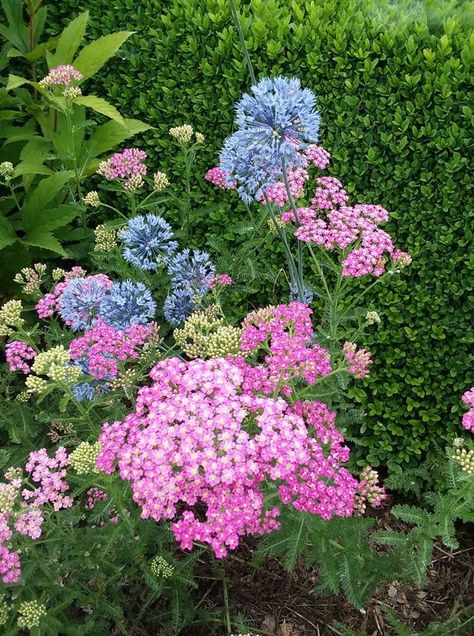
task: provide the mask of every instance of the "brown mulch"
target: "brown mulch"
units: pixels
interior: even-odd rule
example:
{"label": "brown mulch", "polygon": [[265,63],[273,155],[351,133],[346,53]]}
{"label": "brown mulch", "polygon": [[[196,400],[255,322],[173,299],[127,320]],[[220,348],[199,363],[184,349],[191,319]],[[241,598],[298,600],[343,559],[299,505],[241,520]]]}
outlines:
{"label": "brown mulch", "polygon": [[[429,568],[427,583],[423,588],[401,586],[396,580],[380,588],[367,605],[364,612],[355,609],[341,596],[317,597],[311,592],[317,580],[317,572],[298,567],[289,575],[275,558],[268,558],[261,570],[256,570],[247,563],[245,547],[238,551],[238,558],[228,560],[232,564],[226,567],[232,616],[242,615],[255,636],[342,636],[342,632],[333,623],[337,621],[365,636],[391,636],[397,634],[381,608],[389,608],[413,635],[420,634],[430,623],[441,623],[454,616],[460,616],[459,622],[448,628],[438,627],[432,633],[441,636],[474,635],[474,618],[467,630],[456,627],[470,618],[468,607],[474,603],[474,535],[472,528],[462,527],[458,535],[460,546],[457,550],[449,550],[439,543],[435,545],[432,562]],[[223,611],[222,584],[216,580],[207,597],[208,608],[218,613]],[[377,526],[382,528],[400,529],[404,526],[390,517],[388,510],[382,510],[377,516]],[[194,630],[192,636],[202,636]],[[250,548],[246,551],[250,558]],[[222,628],[223,636],[227,632]]]}

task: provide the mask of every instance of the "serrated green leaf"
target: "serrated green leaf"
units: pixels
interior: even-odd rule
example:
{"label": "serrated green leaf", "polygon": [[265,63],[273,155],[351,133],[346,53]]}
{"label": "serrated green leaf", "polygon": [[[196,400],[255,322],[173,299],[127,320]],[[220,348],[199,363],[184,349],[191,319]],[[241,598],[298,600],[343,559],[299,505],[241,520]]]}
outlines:
{"label": "serrated green leaf", "polygon": [[51,231],[64,226],[71,222],[79,214],[79,210],[77,207],[66,205],[62,205],[51,209],[48,208],[38,211],[34,218],[29,219],[28,226],[25,221],[25,230],[32,231],[37,228],[47,231]]}
{"label": "serrated green leaf", "polygon": [[26,235],[25,239],[22,242],[29,245],[46,249],[66,257],[67,255],[59,242],[53,235],[51,232],[46,232],[40,228],[37,228]]}
{"label": "serrated green leaf", "polygon": [[86,95],[75,98],[75,103],[85,106],[111,119],[125,128],[125,122],[118,110],[103,98],[92,95]]}
{"label": "serrated green leaf", "polygon": [[89,139],[86,144],[86,152],[89,156],[96,157],[112,149],[130,137],[142,132],[152,129],[152,126],[135,119],[124,119],[124,125],[121,125],[114,121],[106,122],[97,129]]}
{"label": "serrated green leaf", "polygon": [[23,85],[29,83],[29,80],[20,76],[15,75],[11,73],[8,77],[7,85],[6,86],[6,90],[7,92]]}
{"label": "serrated green leaf", "polygon": [[84,47],[74,61],[73,66],[79,70],[83,75],[85,80],[94,75],[117,51],[124,42],[131,36],[133,32],[118,32],[112,34],[106,35],[99,38],[90,44]]}
{"label": "serrated green leaf", "polygon": [[23,207],[22,214],[24,219],[33,218],[36,213],[46,207],[60,192],[67,182],[71,180],[75,175],[71,170],[54,174],[42,180],[29,197],[26,206]]}
{"label": "serrated green leaf", "polygon": [[13,244],[17,241],[17,237],[13,227],[9,221],[2,215],[0,215],[0,249],[4,249],[3,248]]}
{"label": "serrated green leaf", "polygon": [[50,58],[48,61],[50,68],[62,64],[70,64],[84,36],[86,30],[89,17],[89,11],[85,11],[67,25],[59,37],[55,53]]}
{"label": "serrated green leaf", "polygon": [[14,176],[27,175],[36,175],[34,174],[43,175],[50,175],[54,172],[49,168],[41,164],[30,162],[23,161],[15,166]]}

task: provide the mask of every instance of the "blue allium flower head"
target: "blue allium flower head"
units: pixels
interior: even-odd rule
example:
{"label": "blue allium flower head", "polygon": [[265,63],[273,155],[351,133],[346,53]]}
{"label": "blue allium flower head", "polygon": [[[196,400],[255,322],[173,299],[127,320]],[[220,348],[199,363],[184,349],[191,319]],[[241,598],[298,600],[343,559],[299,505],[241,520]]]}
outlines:
{"label": "blue allium flower head", "polygon": [[[92,402],[97,395],[105,393],[109,391],[110,387],[109,383],[104,380],[93,379],[93,380],[75,384],[71,386],[72,391],[76,399],[81,402],[85,400]],[[89,375],[89,367],[86,359],[79,359],[69,362],[70,366],[79,367],[85,375]]]}
{"label": "blue allium flower head", "polygon": [[120,330],[124,330],[135,324],[140,324],[144,325],[149,324],[155,314],[156,308],[156,304],[149,289],[142,283],[137,283],[130,280],[114,283],[109,292],[100,305],[99,316],[106,324]]}
{"label": "blue allium flower head", "polygon": [[65,290],[60,297],[60,306],[59,313],[61,317],[73,331],[90,327],[93,323],[98,314],[101,303],[108,291],[108,286],[106,283],[106,277],[92,276],[72,279]]}
{"label": "blue allium flower head", "polygon": [[[300,301],[309,306],[312,302],[314,297],[314,293],[306,287],[303,287],[303,299]],[[296,301],[300,300],[298,286],[295,284],[291,284],[290,289],[290,301]]]}
{"label": "blue allium flower head", "polygon": [[177,249],[178,245],[176,241],[171,240],[173,236],[172,228],[163,218],[153,214],[149,214],[142,216],[138,216],[130,220],[127,227],[120,232],[120,237],[123,241],[125,245],[123,253],[124,259],[132,265],[142,270],[152,271],[157,269],[157,265],[171,255]]}
{"label": "blue allium flower head", "polygon": [[265,188],[281,178],[282,174],[281,162],[275,167],[273,158],[266,147],[253,146],[247,147],[247,140],[243,140],[240,130],[226,139],[220,154],[220,167],[228,176],[224,178],[230,188],[237,180],[237,189],[241,197],[246,203],[250,203],[257,199],[259,199]]}
{"label": "blue allium flower head", "polygon": [[171,257],[168,263],[168,273],[170,277],[173,288],[184,288],[188,289],[194,294],[203,295],[208,291],[211,280],[214,278],[216,270],[210,259],[209,254],[203,251],[184,249]]}
{"label": "blue allium flower head", "polygon": [[229,175],[228,179],[236,179],[239,184],[239,192],[244,200],[248,201],[259,197],[266,186],[281,178],[283,160],[288,168],[300,166],[304,161],[300,151],[307,143],[317,143],[320,123],[320,114],[315,110],[317,98],[311,90],[302,88],[300,82],[297,78],[276,77],[263,79],[252,87],[252,94],[244,94],[236,106],[236,121],[238,129],[225,143],[220,155],[220,167]]}
{"label": "blue allium flower head", "polygon": [[183,323],[196,309],[193,292],[189,289],[177,289],[166,298],[164,305],[164,317],[170,324],[177,327]]}

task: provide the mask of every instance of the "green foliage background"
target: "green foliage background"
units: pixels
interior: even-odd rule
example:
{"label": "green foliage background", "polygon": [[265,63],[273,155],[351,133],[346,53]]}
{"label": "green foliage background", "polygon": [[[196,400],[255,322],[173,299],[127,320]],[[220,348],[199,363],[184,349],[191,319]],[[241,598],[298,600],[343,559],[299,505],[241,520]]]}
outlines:
{"label": "green foliage background", "polygon": [[[380,287],[369,303],[383,315],[383,327],[364,343],[374,353],[375,365],[371,377],[353,389],[353,395],[367,414],[356,434],[373,465],[389,461],[414,463],[447,434],[459,430],[460,394],[473,383],[471,318],[474,271],[472,255],[473,176],[467,165],[472,142],[473,3],[453,0],[399,2],[358,0],[244,0],[239,3],[246,40],[258,75],[294,74],[318,94],[323,121],[320,140],[333,155],[331,173],[340,178],[355,200],[382,204],[392,213],[389,229],[399,246],[413,254],[412,268]],[[67,19],[88,8],[91,13],[91,34],[95,36],[125,28],[136,32],[102,74],[97,89],[127,116],[141,119],[157,128],[142,139],[154,167],[176,175],[169,149],[168,127],[189,122],[206,135],[207,144],[197,161],[201,173],[215,164],[222,141],[232,131],[233,103],[250,84],[231,16],[228,0],[93,0],[60,0],[52,8],[58,31]],[[231,251],[242,238],[238,230],[247,213],[233,194],[217,192],[206,184],[199,173],[194,194],[195,213],[193,219],[196,244],[213,246],[217,236]],[[275,302],[267,280],[256,278],[251,284],[249,300],[236,293],[244,311],[250,303]],[[262,270],[284,261],[280,254],[259,250]],[[209,213],[200,206],[220,201]]]}

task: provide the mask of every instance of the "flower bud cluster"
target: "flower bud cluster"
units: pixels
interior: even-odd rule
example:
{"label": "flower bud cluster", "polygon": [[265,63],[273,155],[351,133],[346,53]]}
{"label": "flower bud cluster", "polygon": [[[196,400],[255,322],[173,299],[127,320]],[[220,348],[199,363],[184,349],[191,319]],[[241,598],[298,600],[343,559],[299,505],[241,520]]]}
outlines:
{"label": "flower bud cluster", "polygon": [[381,318],[377,311],[368,311],[365,317],[366,320],[368,325],[376,324],[380,324],[381,320]]}
{"label": "flower bud cluster", "polygon": [[188,124],[184,125],[170,128],[169,131],[170,136],[172,137],[177,141],[182,144],[186,144],[190,142],[194,133],[193,127]]}
{"label": "flower bud cluster", "polygon": [[17,623],[19,628],[24,629],[32,629],[39,626],[42,617],[46,616],[47,613],[45,605],[35,600],[32,601],[22,602],[19,606],[18,610],[19,616]]}
{"label": "flower bud cluster", "polygon": [[63,93],[63,97],[70,100],[74,100],[82,95],[82,91],[80,87],[77,87],[69,86],[64,89]]}
{"label": "flower bud cluster", "polygon": [[94,190],[92,190],[85,195],[83,199],[84,204],[91,207],[96,208],[100,207],[101,203],[98,193]]}
{"label": "flower bud cluster", "polygon": [[105,225],[101,224],[94,229],[95,241],[94,251],[99,252],[106,253],[112,251],[117,245],[117,231],[113,229],[109,228]]}
{"label": "flower bud cluster", "polygon": [[0,309],[0,336],[9,336],[17,329],[21,328],[25,321],[20,317],[23,309],[22,302],[19,300],[8,300]]}
{"label": "flower bud cluster", "polygon": [[20,272],[15,275],[14,281],[22,286],[22,292],[28,295],[33,295],[39,293],[42,281],[42,277],[46,271],[47,268],[45,264],[41,263],[37,263],[31,268],[27,267],[23,268]]}
{"label": "flower bud cluster", "polygon": [[65,349],[62,345],[59,345],[37,355],[33,364],[31,370],[38,375],[43,375],[53,382],[73,384],[79,380],[83,374],[81,370],[77,367],[71,366],[71,355],[69,351]]}
{"label": "flower bud cluster", "polygon": [[4,626],[7,622],[8,620],[9,608],[8,604],[6,600],[6,596],[4,594],[0,595],[0,626]]}
{"label": "flower bud cluster", "polygon": [[101,446],[99,442],[94,443],[92,444],[88,442],[82,442],[69,454],[69,464],[76,473],[80,475],[84,475],[98,472],[96,468],[96,462]]}
{"label": "flower bud cluster", "polygon": [[157,171],[153,176],[153,181],[155,190],[159,192],[163,191],[165,188],[169,186],[169,181],[167,175],[163,172]]}
{"label": "flower bud cluster", "polygon": [[186,321],[183,327],[174,331],[174,338],[185,354],[192,359],[197,358],[206,359],[214,357],[223,357],[227,355],[239,353],[240,347],[241,329],[224,324],[224,319],[220,313],[220,308],[216,305],[212,305],[204,309],[193,313]]}
{"label": "flower bud cluster", "polygon": [[373,506],[379,506],[387,496],[383,487],[379,486],[379,476],[377,472],[369,466],[366,466],[363,470],[361,474],[356,497],[355,514],[359,516],[363,515],[366,509],[366,502]]}
{"label": "flower bud cluster", "polygon": [[11,180],[11,178],[14,172],[14,168],[13,164],[9,161],[5,161],[0,163],[0,177],[3,177],[6,182]]}
{"label": "flower bud cluster", "polygon": [[63,438],[64,436],[69,435],[74,432],[74,428],[73,424],[69,423],[64,423],[57,421],[52,421],[50,430],[47,434],[53,444],[55,444]]}
{"label": "flower bud cluster", "polygon": [[160,556],[155,556],[151,562],[150,567],[151,572],[155,577],[160,578],[167,579],[172,577],[174,573],[174,566],[168,563],[164,558]]}
{"label": "flower bud cluster", "polygon": [[452,456],[452,457],[460,467],[463,472],[470,474],[474,474],[474,450],[468,450],[465,448],[456,448]]}

